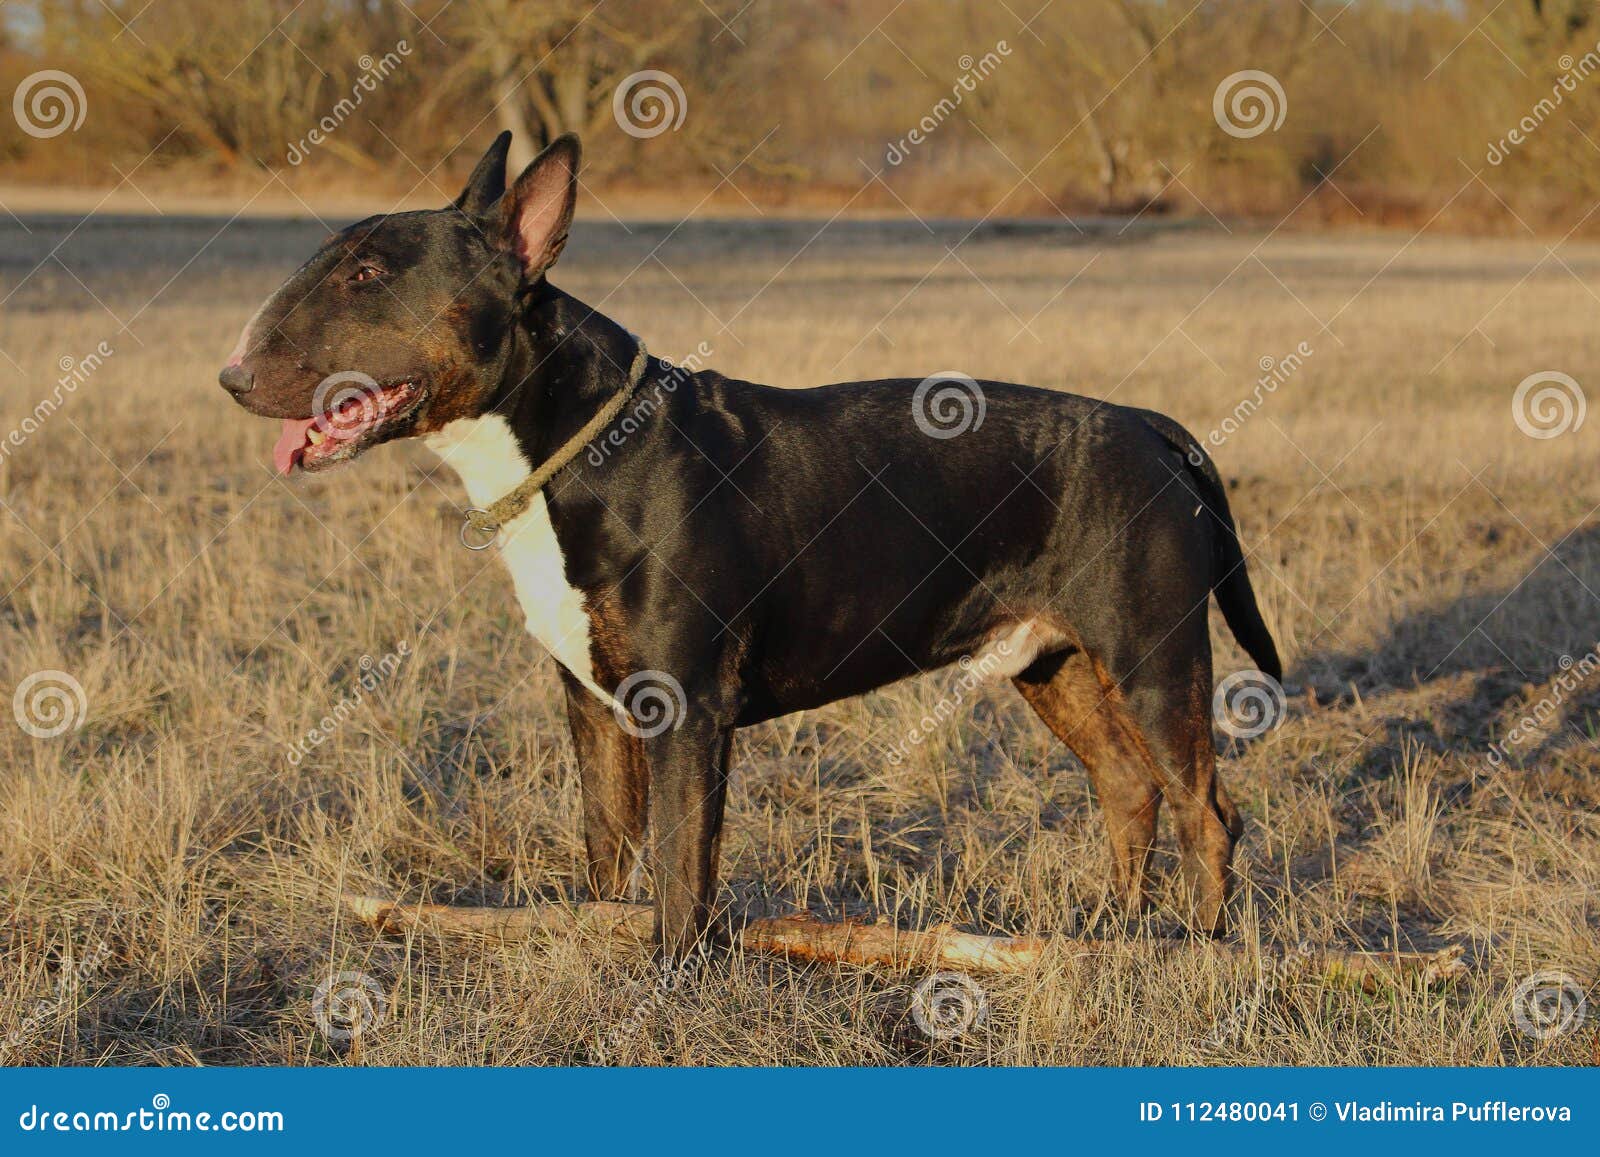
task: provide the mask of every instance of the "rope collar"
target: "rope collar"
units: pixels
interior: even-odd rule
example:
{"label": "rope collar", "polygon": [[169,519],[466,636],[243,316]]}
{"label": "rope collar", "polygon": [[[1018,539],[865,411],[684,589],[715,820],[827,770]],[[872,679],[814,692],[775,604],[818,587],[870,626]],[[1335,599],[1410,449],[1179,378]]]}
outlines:
{"label": "rope collar", "polygon": [[[612,422],[643,381],[648,363],[648,355],[644,343],[636,338],[637,350],[625,385],[615,393],[587,423],[531,474],[513,489],[486,508],[468,508],[461,531],[461,542],[470,550],[482,550],[493,544],[498,533],[503,527],[526,512],[534,497],[559,471],[573,460],[597,434]],[[469,530],[488,536],[480,544],[468,540]]]}

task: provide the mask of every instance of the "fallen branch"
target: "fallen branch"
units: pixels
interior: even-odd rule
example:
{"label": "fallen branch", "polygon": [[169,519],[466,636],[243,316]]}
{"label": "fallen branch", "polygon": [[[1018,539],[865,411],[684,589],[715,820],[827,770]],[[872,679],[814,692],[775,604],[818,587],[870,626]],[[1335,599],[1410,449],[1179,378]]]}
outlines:
{"label": "fallen branch", "polygon": [[[1026,972],[1052,953],[1065,957],[1112,955],[1136,945],[1156,946],[1160,952],[1220,960],[1235,965],[1252,961],[1258,954],[1251,947],[1204,940],[1094,940],[997,937],[961,932],[945,925],[924,931],[902,930],[890,925],[824,921],[808,914],[751,919],[735,932],[740,950],[779,955],[798,960],[896,968],[937,968],[979,973]],[[653,933],[653,911],[649,906],[601,902],[509,908],[490,908],[398,903],[375,898],[345,895],[342,902],[354,917],[388,934],[423,931],[515,941],[538,935],[585,933],[643,942]],[[1431,986],[1458,978],[1466,972],[1460,945],[1430,953],[1311,950],[1292,971],[1314,972],[1331,981],[1354,984],[1368,990],[1412,980]]]}

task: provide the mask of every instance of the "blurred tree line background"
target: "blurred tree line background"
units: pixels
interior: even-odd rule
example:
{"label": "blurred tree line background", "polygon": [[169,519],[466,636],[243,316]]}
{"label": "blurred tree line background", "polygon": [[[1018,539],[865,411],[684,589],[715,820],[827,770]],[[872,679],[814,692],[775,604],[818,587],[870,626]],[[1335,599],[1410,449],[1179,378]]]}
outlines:
{"label": "blurred tree line background", "polygon": [[[88,111],[79,129],[46,138],[25,133],[14,117],[0,119],[0,156],[7,182],[111,185],[136,168],[136,185],[255,189],[273,173],[299,192],[354,188],[391,195],[454,182],[498,129],[513,127],[530,148],[566,129],[585,135],[587,184],[594,190],[636,190],[745,213],[751,206],[954,214],[1128,211],[1278,215],[1293,209],[1315,219],[1493,228],[1593,228],[1590,203],[1600,190],[1600,10],[1588,0],[908,0],[233,0],[8,0],[0,11],[0,78],[8,94],[41,69],[66,71],[82,86]],[[1282,124],[1250,136],[1221,131],[1213,103],[1220,83],[1242,69],[1267,73],[1283,90]],[[625,131],[613,109],[619,83],[648,69],[671,77],[683,122],[653,135]],[[332,122],[319,144],[304,145],[310,130]]]}

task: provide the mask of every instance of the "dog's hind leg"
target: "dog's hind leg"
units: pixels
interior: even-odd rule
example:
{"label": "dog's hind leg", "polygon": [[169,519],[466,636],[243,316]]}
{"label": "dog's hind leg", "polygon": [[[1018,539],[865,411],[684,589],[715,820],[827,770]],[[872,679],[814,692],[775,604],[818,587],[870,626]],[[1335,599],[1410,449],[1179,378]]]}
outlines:
{"label": "dog's hind leg", "polygon": [[1168,630],[1156,648],[1128,652],[1139,657],[1124,659],[1128,672],[1119,680],[1129,711],[1156,764],[1164,798],[1177,829],[1183,879],[1188,895],[1190,928],[1205,935],[1222,932],[1232,883],[1232,854],[1242,826],[1238,810],[1217,778],[1211,714],[1212,676],[1208,626],[1203,603]]}
{"label": "dog's hind leg", "polygon": [[642,742],[619,727],[612,709],[563,668],[569,722],[581,778],[588,884],[592,898],[599,900],[626,900],[629,880],[641,849],[646,822],[649,774]]}
{"label": "dog's hind leg", "polygon": [[1052,732],[1084,763],[1104,812],[1110,850],[1112,886],[1126,916],[1138,915],[1145,908],[1148,864],[1155,841],[1162,791],[1153,758],[1136,724],[1127,713],[1120,693],[1098,663],[1085,652],[1074,649],[1042,656],[1012,681]]}
{"label": "dog's hind leg", "polygon": [[1116,893],[1130,915],[1143,909],[1148,862],[1155,842],[1158,809],[1164,800],[1169,806],[1178,830],[1184,880],[1192,907],[1191,926],[1210,935],[1222,931],[1230,888],[1233,847],[1241,826],[1237,810],[1216,778],[1209,709],[1209,652],[1206,640],[1185,640],[1185,646],[1166,646],[1144,657],[1124,687],[1094,657],[1077,650],[1044,656],[1014,679],[1018,688],[1050,728],[1085,763],[1105,813]]}

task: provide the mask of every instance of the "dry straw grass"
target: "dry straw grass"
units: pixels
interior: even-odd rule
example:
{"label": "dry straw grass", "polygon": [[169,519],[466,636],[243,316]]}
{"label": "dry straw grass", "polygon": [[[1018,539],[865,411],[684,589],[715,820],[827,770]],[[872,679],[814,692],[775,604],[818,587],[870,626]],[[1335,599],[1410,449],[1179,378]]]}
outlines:
{"label": "dry straw grass", "polygon": [[[1554,718],[1495,771],[1485,752],[1600,637],[1597,426],[1538,442],[1511,423],[1511,389],[1538,369],[1594,378],[1600,249],[1367,234],[1325,237],[1131,231],[1125,236],[979,235],[948,256],[959,232],[836,224],[789,263],[816,228],[690,225],[641,265],[665,230],[581,229],[561,279],[673,357],[709,341],[719,369],[785,385],[953,368],[1160,407],[1203,433],[1250,391],[1258,360],[1310,343],[1308,361],[1218,453],[1295,693],[1282,728],[1226,752],[1223,773],[1248,816],[1237,935],[1251,943],[1470,948],[1473,977],[1449,991],[1361,993],[1290,979],[1253,1002],[1254,976],[1155,955],[1131,933],[1125,951],[988,982],[988,1019],[954,1041],[930,1043],[907,1015],[912,976],[723,959],[648,1009],[610,1055],[629,1064],[1595,1063],[1595,1023],[1543,1045],[1515,1031],[1512,988],[1536,968],[1559,968],[1592,987],[1600,954],[1600,770],[1592,683],[1564,697]],[[472,904],[575,896],[580,858],[576,779],[553,664],[523,635],[509,585],[492,559],[457,546],[459,492],[424,453],[388,448],[346,473],[286,486],[266,473],[272,430],[229,405],[212,376],[251,308],[322,234],[322,226],[240,221],[205,247],[217,222],[91,224],[17,289],[65,226],[7,227],[2,347],[8,429],[47,392],[58,361],[110,340],[116,354],[0,468],[0,687],[47,667],[73,673],[89,703],[82,727],[50,740],[0,726],[0,1034],[23,1033],[6,1061],[29,1063],[349,1063],[312,1020],[312,992],[331,971],[364,971],[382,986],[389,1008],[358,1050],[365,1063],[586,1063],[651,992],[648,966],[628,953],[575,941],[506,946],[379,940],[339,916],[340,890]],[[897,767],[880,757],[945,690],[938,675],[751,730],[738,739],[725,858],[726,900],[754,913],[814,910],[1008,933],[1106,931],[1101,823],[1080,769],[1005,685],[989,688]],[[287,746],[357,688],[362,654],[377,659],[404,641],[411,653],[323,744],[292,765]],[[62,980],[103,941],[110,953],[80,983]],[[1243,1015],[1219,1048],[1201,1042],[1243,1000]],[[1244,659],[1219,629],[1218,677]]]}

